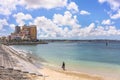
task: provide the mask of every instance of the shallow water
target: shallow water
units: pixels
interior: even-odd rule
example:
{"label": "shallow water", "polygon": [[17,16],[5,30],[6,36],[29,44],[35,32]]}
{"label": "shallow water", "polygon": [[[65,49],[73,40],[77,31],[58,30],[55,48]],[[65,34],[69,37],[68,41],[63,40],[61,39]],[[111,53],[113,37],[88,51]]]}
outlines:
{"label": "shallow water", "polygon": [[39,56],[44,59],[49,63],[55,66],[60,67],[61,67],[62,62],[65,61],[66,65],[67,68],[70,69],[77,70],[85,72],[91,72],[90,70],[92,70],[92,72],[97,72],[96,71],[99,73],[103,72],[103,71],[107,73],[111,72],[114,73],[120,73],[120,43],[109,43],[108,47],[107,45],[106,47],[105,43],[93,43],[89,42],[83,43],[70,43],[60,42],[56,42],[54,43],[45,44],[33,45],[14,45],[13,47],[20,50],[24,50],[32,53]]}

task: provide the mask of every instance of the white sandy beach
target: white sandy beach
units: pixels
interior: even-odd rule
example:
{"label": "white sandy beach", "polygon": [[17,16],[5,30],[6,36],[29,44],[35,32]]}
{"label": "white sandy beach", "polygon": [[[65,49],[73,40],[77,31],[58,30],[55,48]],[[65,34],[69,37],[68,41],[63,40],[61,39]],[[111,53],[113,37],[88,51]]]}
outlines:
{"label": "white sandy beach", "polygon": [[45,80],[103,80],[101,77],[89,75],[88,74],[84,74],[80,73],[82,74],[78,73],[74,73],[69,71],[57,70],[53,69],[46,67],[48,68],[44,67],[41,71],[44,75],[45,73],[46,78],[45,76]]}
{"label": "white sandy beach", "polygon": [[42,67],[44,68],[40,70],[41,72],[41,73],[45,74],[46,78],[45,76],[45,80],[119,80],[120,78],[119,74],[120,75],[119,73],[113,73],[111,72],[107,74],[105,73],[104,72],[98,75],[98,72],[96,72],[96,75],[88,73],[84,73],[84,72],[79,73],[71,71],[63,71],[62,69],[58,69],[58,70],[48,67]]}

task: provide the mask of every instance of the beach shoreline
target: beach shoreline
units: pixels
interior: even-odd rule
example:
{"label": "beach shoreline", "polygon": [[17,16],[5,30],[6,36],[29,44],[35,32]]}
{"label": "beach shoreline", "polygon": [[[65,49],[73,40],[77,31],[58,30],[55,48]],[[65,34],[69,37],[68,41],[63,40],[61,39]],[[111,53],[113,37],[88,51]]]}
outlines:
{"label": "beach shoreline", "polygon": [[[58,69],[58,67],[54,67],[49,65],[45,62],[44,61],[39,63],[42,64],[42,67],[38,69],[41,74],[43,74],[43,75],[42,79],[37,78],[39,79],[37,80],[43,80],[45,77],[45,80],[115,80],[120,78],[114,78],[114,75],[112,79],[110,75],[110,78],[108,74],[107,76],[101,75],[95,74],[97,75],[95,75],[91,73],[90,75],[90,73],[78,72],[80,71],[76,72],[78,71],[69,70],[63,71],[60,66]],[[31,60],[32,58],[34,60],[33,56],[31,56]],[[6,46],[10,48],[12,47],[8,46]],[[14,51],[16,51],[15,48]]]}
{"label": "beach shoreline", "polygon": [[[49,66],[48,65],[44,65],[43,69],[41,69],[41,72],[45,74],[46,76],[50,76],[48,77],[50,78],[46,77],[48,78],[45,80],[53,80],[51,79],[56,80],[104,80],[103,77],[102,77],[99,75],[95,75],[81,72],[74,71],[70,70],[66,70],[64,71],[63,69]],[[57,74],[59,75],[56,75]]]}

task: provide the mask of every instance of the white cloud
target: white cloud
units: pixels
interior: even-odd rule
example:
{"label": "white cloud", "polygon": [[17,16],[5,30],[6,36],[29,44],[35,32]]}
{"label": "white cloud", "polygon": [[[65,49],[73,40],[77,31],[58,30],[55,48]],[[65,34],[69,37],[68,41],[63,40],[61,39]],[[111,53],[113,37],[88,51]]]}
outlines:
{"label": "white cloud", "polygon": [[65,37],[65,36],[68,37],[74,37],[78,32],[79,34],[79,28],[82,26],[78,24],[77,16],[75,14],[74,16],[68,11],[67,11],[63,14],[65,15],[58,14],[54,14],[53,19],[53,21],[57,26],[62,27],[63,27],[62,32],[63,33],[65,34],[61,34]]}
{"label": "white cloud", "polygon": [[20,25],[24,25],[26,23],[24,21],[28,20],[32,20],[32,16],[29,14],[25,14],[21,12],[19,13],[13,15],[13,16],[16,20],[16,22]]}
{"label": "white cloud", "polygon": [[56,37],[60,37],[62,33],[61,32],[61,28],[57,27],[58,26],[51,21],[52,20],[45,18],[47,17],[41,16],[43,17],[38,17],[34,20],[34,24],[37,25],[38,33],[38,37],[52,37],[50,38]]}
{"label": "white cloud", "polygon": [[0,0],[0,14],[5,15],[10,15],[13,10],[16,10],[16,5],[18,4],[18,0]]}
{"label": "white cloud", "polygon": [[92,35],[90,34],[94,32],[95,24],[93,23],[92,22],[89,26],[79,29],[80,31],[78,34],[79,38],[81,36],[82,37],[86,37]]}
{"label": "white cloud", "polygon": [[70,2],[72,3],[68,4],[67,9],[73,11],[74,12],[78,12],[79,10],[78,9],[78,5],[74,2]]}
{"label": "white cloud", "polygon": [[[67,11],[63,14],[65,15],[57,14],[55,14],[53,18],[54,19],[49,19],[45,17],[44,16],[35,18],[34,22],[33,23],[37,25],[38,33],[38,37],[41,38],[52,38],[50,39],[55,38],[70,38],[83,39],[87,39],[100,38],[98,39],[106,38],[106,39],[116,36],[120,36],[120,31],[118,28],[117,30],[115,26],[103,25],[105,26],[96,26],[95,23],[91,23],[91,24],[85,27],[81,27],[81,25],[77,24],[77,18],[70,13],[71,12]],[[106,24],[110,23],[109,22],[109,21],[108,19],[108,23],[106,19],[105,25]],[[73,23],[70,22],[73,21]],[[70,27],[67,26],[72,26]]]}
{"label": "white cloud", "polygon": [[65,7],[67,4],[67,0],[35,0],[37,1],[31,0],[21,0],[20,3],[21,5],[26,6],[27,9],[34,9],[43,8],[50,9],[58,7]]}
{"label": "white cloud", "polygon": [[4,26],[8,25],[8,23],[6,19],[0,19],[0,30],[2,30]]}
{"label": "white cloud", "polygon": [[100,3],[104,3],[106,0],[98,0]]}
{"label": "white cloud", "polygon": [[81,28],[79,33],[78,37],[86,38],[90,39],[89,38],[93,39],[91,38],[96,38],[103,39],[103,38],[107,39],[112,37],[117,36],[116,39],[119,35],[120,37],[120,30],[117,30],[115,26],[98,26],[96,27],[94,23],[91,23],[89,26]]}
{"label": "white cloud", "polygon": [[14,24],[10,24],[10,28],[13,30],[15,30],[15,26],[17,25]]}
{"label": "white cloud", "polygon": [[[100,3],[108,3],[110,6],[111,9],[112,9],[112,12],[108,12],[108,13],[111,19],[119,19],[120,18],[120,0],[98,0]],[[115,12],[117,12],[116,14]],[[115,14],[114,14],[115,13]]]}
{"label": "white cloud", "polygon": [[6,9],[0,8],[0,14],[5,15],[10,15],[12,13],[8,10],[10,9]]}
{"label": "white cloud", "polygon": [[37,1],[31,0],[0,0],[0,14],[5,15],[9,15],[13,12],[11,11],[17,10],[17,7],[15,6],[22,6],[26,8],[27,9],[34,9],[43,8],[48,9],[57,8],[66,7],[67,5],[67,0],[35,0]]}
{"label": "white cloud", "polygon": [[114,23],[115,22],[113,22],[109,19],[105,20],[103,20],[101,24],[106,25],[110,25]]}
{"label": "white cloud", "polygon": [[83,10],[81,10],[80,13],[82,15],[90,15],[91,13],[87,11]]}
{"label": "white cloud", "polygon": [[119,19],[120,17],[120,11],[119,9],[117,13],[112,15],[110,14],[111,19]]}
{"label": "white cloud", "polygon": [[77,24],[77,20],[76,16],[74,16],[68,11],[67,10],[64,14],[64,15],[59,14],[55,14],[53,18],[54,19],[49,19],[45,17],[44,16],[35,18],[34,22],[33,22],[36,26],[37,24],[38,33],[38,37],[43,37],[56,38],[54,37],[59,38],[67,38],[73,36],[73,38],[75,34],[78,33],[78,29],[80,28],[80,25]]}
{"label": "white cloud", "polygon": [[58,14],[54,14],[53,19],[54,23],[60,26],[67,26],[74,27],[72,26],[77,25],[77,21],[78,23],[77,18],[76,16],[72,16],[72,14],[68,11],[67,11],[63,14],[65,15]]}
{"label": "white cloud", "polygon": [[112,10],[118,10],[120,7],[120,0],[97,0],[101,3],[103,3],[107,2],[110,6]]}

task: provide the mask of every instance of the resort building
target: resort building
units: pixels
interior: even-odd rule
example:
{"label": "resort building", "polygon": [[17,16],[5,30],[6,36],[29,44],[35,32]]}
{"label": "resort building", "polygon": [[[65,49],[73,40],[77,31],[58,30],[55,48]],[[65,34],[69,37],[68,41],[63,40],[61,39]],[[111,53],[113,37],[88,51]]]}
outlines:
{"label": "resort building", "polygon": [[18,34],[19,34],[20,30],[20,26],[16,26],[15,29],[15,33]]}
{"label": "resort building", "polygon": [[15,27],[15,31],[13,34],[12,32],[10,36],[9,34],[9,40],[31,40],[32,41],[37,40],[37,30],[36,25],[32,25],[28,26],[24,25],[24,26],[19,27],[21,26],[17,26]]}
{"label": "resort building", "polygon": [[32,40],[36,40],[37,38],[37,30],[35,25],[31,25],[30,28],[29,32],[30,36],[31,41]]}
{"label": "resort building", "polygon": [[9,34],[9,38],[11,39],[8,40],[15,40],[13,39],[17,40],[21,40],[21,38],[20,34],[13,33],[12,32],[10,36]]}

